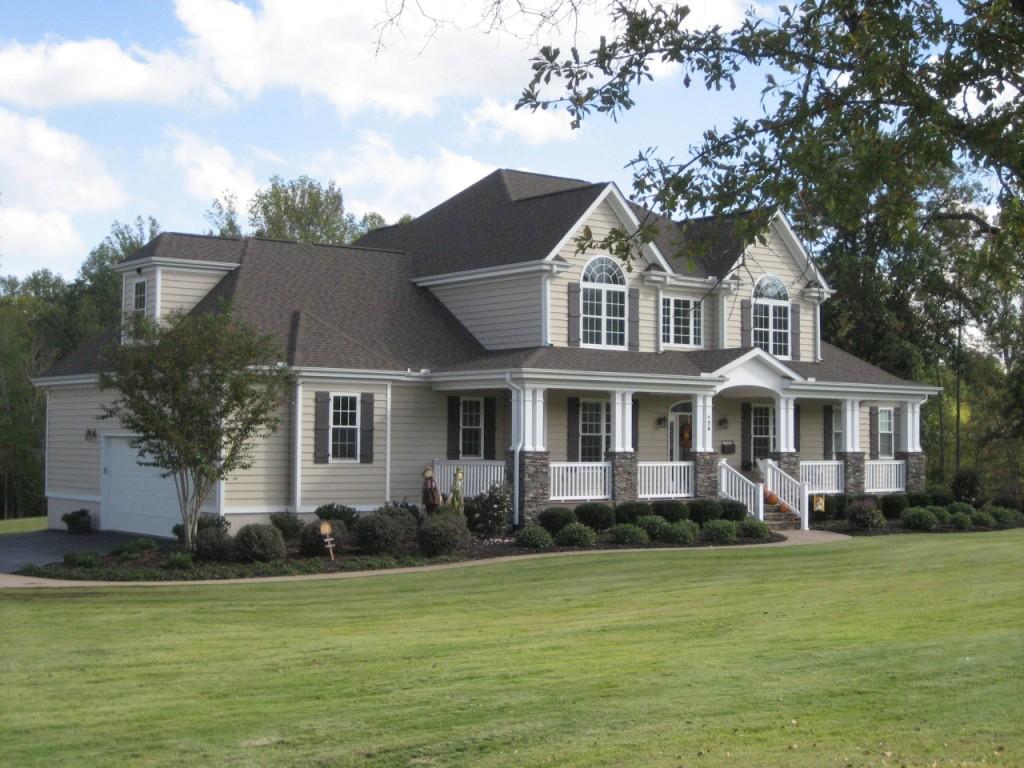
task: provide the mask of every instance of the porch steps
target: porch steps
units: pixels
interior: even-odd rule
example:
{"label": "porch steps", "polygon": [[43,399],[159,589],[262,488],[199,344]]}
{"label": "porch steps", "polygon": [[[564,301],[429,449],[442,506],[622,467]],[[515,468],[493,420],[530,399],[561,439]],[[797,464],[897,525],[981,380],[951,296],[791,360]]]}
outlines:
{"label": "porch steps", "polygon": [[791,511],[783,512],[780,510],[779,505],[770,505],[765,503],[763,508],[764,518],[764,522],[773,530],[799,530],[800,526],[800,517]]}

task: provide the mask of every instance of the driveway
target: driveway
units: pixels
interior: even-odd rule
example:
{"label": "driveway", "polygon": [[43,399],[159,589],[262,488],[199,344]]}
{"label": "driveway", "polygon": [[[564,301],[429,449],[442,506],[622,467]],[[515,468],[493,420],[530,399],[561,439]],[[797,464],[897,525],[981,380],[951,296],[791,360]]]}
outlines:
{"label": "driveway", "polygon": [[137,535],[113,532],[95,532],[87,534],[70,534],[64,531],[48,530],[17,534],[8,534],[0,536],[0,573],[8,573],[16,571],[29,564],[43,564],[61,561],[66,551],[106,553],[125,542],[137,538]]}

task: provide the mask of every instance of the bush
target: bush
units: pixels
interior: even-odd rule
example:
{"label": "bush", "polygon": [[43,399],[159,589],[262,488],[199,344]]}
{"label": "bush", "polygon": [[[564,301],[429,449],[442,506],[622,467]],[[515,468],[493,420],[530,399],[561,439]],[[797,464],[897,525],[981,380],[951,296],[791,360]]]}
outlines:
{"label": "bush", "polygon": [[930,504],[935,506],[948,507],[954,500],[949,490],[941,486],[930,486],[927,491],[930,498]]}
{"label": "bush", "polygon": [[882,512],[887,519],[897,519],[901,517],[902,512],[910,506],[909,501],[907,496],[903,494],[890,494],[881,496],[880,503],[880,507]]}
{"label": "bush", "polygon": [[932,504],[930,494],[923,492],[909,492],[906,494],[909,507],[925,508]]}
{"label": "bush", "polygon": [[973,528],[992,529],[997,528],[997,522],[994,516],[987,511],[983,509],[974,511],[971,515],[971,520]]}
{"label": "bush", "polygon": [[702,527],[709,521],[720,519],[723,511],[721,505],[718,501],[711,499],[696,499],[688,503],[690,519]]}
{"label": "bush", "polygon": [[946,508],[941,506],[926,506],[927,511],[931,513],[935,519],[938,527],[948,527],[950,523],[950,514]]}
{"label": "bush", "polygon": [[652,513],[663,518],[671,523],[689,519],[689,511],[688,507],[683,501],[674,500],[656,500],[651,503]]}
{"label": "bush", "polygon": [[192,553],[187,551],[176,551],[169,553],[167,565],[169,569],[178,570],[190,570],[193,566],[193,560]]}
{"label": "bush", "polygon": [[690,520],[681,520],[676,522],[668,524],[659,534],[663,543],[679,545],[692,545],[696,540],[699,532],[699,528],[697,524]]}
{"label": "bush", "polygon": [[714,519],[709,521],[702,527],[701,534],[708,543],[723,545],[732,544],[736,543],[738,530],[737,523],[730,520]]}
{"label": "bush", "polygon": [[92,530],[91,515],[87,509],[81,509],[67,513],[62,516],[62,520],[65,524],[69,533],[77,534],[80,533],[88,533]]}
{"label": "bush", "polygon": [[875,505],[874,501],[867,499],[861,499],[850,504],[848,508],[847,519],[853,527],[866,530],[886,527],[886,520],[881,512]]}
{"label": "bush", "polygon": [[270,514],[270,523],[281,532],[283,538],[287,541],[293,541],[299,537],[303,529],[304,525],[301,519],[294,512],[281,511]]}
{"label": "bush", "polygon": [[434,515],[425,521],[419,531],[419,542],[422,549],[425,554],[432,557],[449,555],[465,547],[469,541],[470,535],[465,518],[452,515],[442,516]]}
{"label": "bush", "polygon": [[315,511],[315,515],[321,520],[327,520],[331,521],[340,520],[345,524],[347,530],[351,530],[360,514],[354,508],[346,505],[335,503],[320,505]]}
{"label": "bush", "polygon": [[740,522],[749,516],[747,507],[744,503],[734,500],[724,499],[718,502],[722,510],[721,519],[730,520],[736,522]]}
{"label": "bush", "polygon": [[538,523],[551,534],[555,534],[562,528],[571,523],[577,521],[576,515],[574,511],[565,507],[549,507],[538,514]]}
{"label": "bush", "polygon": [[992,516],[1000,528],[1006,528],[1019,527],[1024,521],[1024,514],[1015,509],[998,506],[988,507],[988,511]]}
{"label": "bush", "polygon": [[575,509],[577,520],[584,525],[596,531],[602,531],[611,528],[615,522],[615,514],[613,508],[607,504],[595,502],[589,502],[578,505]]}
{"label": "bush", "polygon": [[956,472],[950,486],[950,490],[955,500],[973,505],[977,504],[981,498],[981,479],[979,473],[974,468],[962,468]]}
{"label": "bush", "polygon": [[970,530],[973,526],[971,514],[960,511],[950,512],[950,526],[955,529],[962,530]]}
{"label": "bush", "polygon": [[143,537],[130,540],[120,545],[114,550],[114,554],[121,555],[140,555],[144,552],[151,551],[157,549],[158,545],[153,539]]}
{"label": "bush", "polygon": [[465,515],[449,505],[442,505],[436,508],[431,516],[434,517],[439,517],[446,516],[461,519],[465,519]]}
{"label": "bush", "polygon": [[650,538],[647,532],[642,528],[637,525],[629,523],[619,523],[612,528],[610,532],[612,542],[618,545],[639,547],[649,545]]}
{"label": "bush", "polygon": [[664,518],[654,515],[646,515],[636,519],[634,524],[641,528],[647,534],[649,538],[660,541],[662,532],[670,525]]}
{"label": "bush", "polygon": [[[329,554],[324,541],[324,537],[320,530],[321,522],[311,522],[303,526],[298,538],[299,544],[299,551],[302,556],[311,557],[327,556]],[[339,519],[330,521],[333,529],[332,534],[337,549],[347,538],[347,530],[344,522]]]}
{"label": "bush", "polygon": [[235,553],[240,560],[248,562],[266,562],[282,559],[286,556],[286,548],[283,536],[277,528],[271,525],[261,524],[249,524],[241,528],[235,538]]}
{"label": "bush", "polygon": [[218,526],[200,527],[197,532],[195,544],[195,554],[197,559],[207,561],[228,562],[234,559],[234,541],[226,529]]}
{"label": "bush", "polygon": [[403,498],[401,501],[394,499],[385,503],[380,509],[390,512],[401,512],[411,517],[418,524],[421,520],[421,510],[417,505]]}
{"label": "bush", "polygon": [[764,541],[771,538],[771,530],[767,524],[752,517],[747,517],[738,523],[738,536],[745,539],[752,539],[760,541]]}
{"label": "bush", "polygon": [[955,502],[946,507],[951,515],[962,514],[969,516],[973,513],[974,509],[972,505],[964,502]]}
{"label": "bush", "polygon": [[384,554],[399,555],[408,553],[414,546],[417,533],[417,522],[408,512],[392,507],[383,507],[374,513],[358,517],[354,529],[354,540],[358,548],[369,554]]}
{"label": "bush", "polygon": [[63,557],[64,564],[69,566],[87,568],[94,568],[99,566],[101,562],[98,554],[93,552],[66,552]]}
{"label": "bush", "polygon": [[1024,512],[1024,498],[1019,497],[1011,494],[999,494],[993,498],[993,506]]}
{"label": "bush", "polygon": [[938,521],[933,513],[927,509],[922,507],[911,507],[904,511],[901,517],[901,521],[904,528],[911,530],[924,531],[930,531],[935,529],[938,525]]}
{"label": "bush", "polygon": [[[221,530],[226,534],[229,533],[230,524],[227,519],[217,514],[204,513],[200,513],[197,523],[197,536],[199,530],[210,528],[217,528]],[[180,523],[172,526],[172,534],[176,536],[180,543],[185,544],[184,525]]]}
{"label": "bush", "polygon": [[841,520],[846,518],[849,501],[849,497],[845,494],[833,494],[825,496],[825,517],[837,520]]}
{"label": "bush", "polygon": [[568,525],[562,528],[555,537],[555,541],[559,546],[568,547],[590,548],[596,544],[596,534],[595,530],[581,522],[576,522]]}
{"label": "bush", "polygon": [[554,544],[551,534],[541,526],[534,525],[524,527],[517,532],[515,538],[516,547],[529,549],[546,549],[551,548]]}
{"label": "bush", "polygon": [[484,493],[466,500],[464,507],[469,530],[481,537],[494,538],[504,535],[508,530],[511,523],[513,503],[511,488],[508,483],[501,482],[493,485]]}
{"label": "bush", "polygon": [[652,507],[649,503],[642,501],[628,501],[617,505],[615,508],[615,519],[616,523],[634,523],[641,517],[654,515]]}

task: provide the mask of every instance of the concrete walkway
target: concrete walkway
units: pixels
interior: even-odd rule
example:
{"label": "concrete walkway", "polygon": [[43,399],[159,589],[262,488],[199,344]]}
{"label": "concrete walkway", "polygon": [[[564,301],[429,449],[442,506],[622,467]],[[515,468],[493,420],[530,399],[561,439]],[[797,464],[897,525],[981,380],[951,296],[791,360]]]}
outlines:
{"label": "concrete walkway", "polygon": [[[361,578],[449,570],[536,559],[558,557],[617,555],[621,553],[647,553],[668,551],[662,548],[650,549],[627,549],[560,552],[507,556],[434,565],[378,570],[370,570],[321,574],[233,579],[147,582],[73,581],[28,577],[11,574],[0,574],[0,589],[17,588],[43,588],[148,587],[247,584],[277,582],[316,581]],[[782,547],[831,543],[849,540],[850,536],[826,531],[785,531],[786,540],[782,542],[716,548],[712,547],[680,548],[672,551],[681,552],[697,552],[712,549],[741,549]]]}

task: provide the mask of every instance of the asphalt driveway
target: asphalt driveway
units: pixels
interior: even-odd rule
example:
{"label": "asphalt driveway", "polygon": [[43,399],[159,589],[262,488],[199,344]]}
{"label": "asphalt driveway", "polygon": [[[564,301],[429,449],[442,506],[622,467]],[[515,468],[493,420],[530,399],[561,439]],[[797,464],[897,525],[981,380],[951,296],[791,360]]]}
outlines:
{"label": "asphalt driveway", "polygon": [[81,552],[94,552],[105,554],[124,542],[137,538],[137,535],[113,532],[95,532],[87,534],[70,534],[64,531],[48,530],[25,533],[0,535],[0,573],[11,573],[29,564],[41,565],[62,560],[64,553],[72,551]]}

